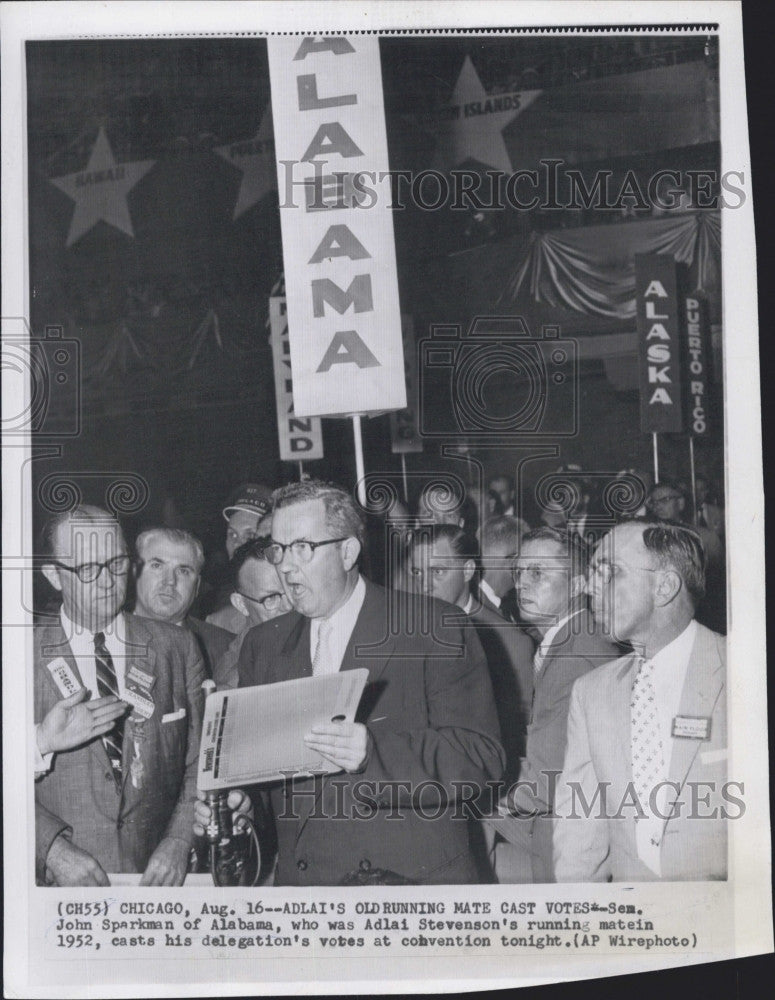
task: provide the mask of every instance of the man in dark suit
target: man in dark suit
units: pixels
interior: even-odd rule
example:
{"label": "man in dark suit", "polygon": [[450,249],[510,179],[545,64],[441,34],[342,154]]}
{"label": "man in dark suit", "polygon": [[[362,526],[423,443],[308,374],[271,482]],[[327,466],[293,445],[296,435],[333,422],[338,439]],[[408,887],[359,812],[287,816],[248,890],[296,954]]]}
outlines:
{"label": "man in dark suit", "polygon": [[522,616],[536,627],[542,639],[534,657],[534,690],[525,757],[521,763],[519,779],[504,799],[504,819],[495,823],[504,840],[495,847],[495,869],[500,881],[553,882],[552,853],[552,819],[555,785],[564,762],[568,710],[572,686],[578,678],[619,654],[613,643],[603,635],[587,611],[584,595],[587,554],[585,545],[578,534],[548,527],[534,529],[524,535],[514,567],[514,579]]}
{"label": "man in dark suit", "polygon": [[457,624],[472,623],[484,650],[491,678],[498,712],[502,744],[506,752],[506,769],[504,780],[511,783],[517,776],[520,757],[524,754],[527,711],[532,693],[532,678],[533,642],[522,630],[515,627],[476,597],[472,589],[477,573],[478,550],[475,538],[456,525],[440,524],[416,529],[409,542],[408,557],[409,579],[417,593],[443,600],[461,609],[466,618],[451,619]]}
{"label": "man in dark suit", "polygon": [[134,612],[139,616],[186,627],[193,633],[200,648],[207,677],[212,678],[216,667],[234,636],[225,629],[193,617],[189,613],[199,591],[205,558],[201,542],[186,530],[159,526],[146,530],[137,537],[136,548],[138,558],[135,583],[136,595]]}
{"label": "man in dark suit", "polygon": [[[369,882],[463,883],[476,881],[477,873],[469,846],[466,801],[475,798],[488,781],[498,782],[503,766],[496,714],[485,658],[473,630],[456,628],[442,621],[452,609],[439,602],[422,602],[364,581],[357,569],[363,526],[350,495],[324,483],[304,482],[275,491],[271,543],[265,554],[276,567],[294,611],[252,629],[244,640],[239,665],[241,687],[361,667],[369,669],[369,679],[354,723],[333,722],[312,728],[305,742],[345,773],[291,781],[271,788],[278,842],[277,885],[322,885]],[[402,602],[427,623],[402,617]],[[197,804],[197,820],[206,823],[209,813],[205,803]]]}
{"label": "man in dark suit", "polygon": [[[183,629],[121,613],[126,594],[130,560],[119,524],[108,512],[86,505],[51,519],[43,533],[46,557],[42,573],[63,598],[58,621],[35,627],[34,674],[35,720],[39,725],[36,769],[36,870],[39,883],[63,885],[107,885],[109,872],[141,872],[144,885],[180,885],[185,877],[191,845],[197,757],[201,733],[203,665],[194,637]],[[100,736],[104,726],[96,727],[88,739],[74,746],[45,739],[55,705],[84,688],[107,706],[119,699],[132,708]],[[54,758],[39,755],[60,747]]]}

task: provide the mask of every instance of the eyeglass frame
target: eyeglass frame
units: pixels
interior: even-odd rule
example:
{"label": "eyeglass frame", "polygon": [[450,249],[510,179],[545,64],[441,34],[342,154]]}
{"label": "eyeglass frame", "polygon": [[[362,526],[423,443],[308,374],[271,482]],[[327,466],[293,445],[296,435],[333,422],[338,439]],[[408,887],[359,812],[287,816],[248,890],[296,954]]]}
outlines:
{"label": "eyeglass frame", "polygon": [[[103,569],[107,569],[112,577],[118,577],[129,573],[131,567],[135,561],[131,555],[127,554],[115,556],[105,562],[90,562],[79,564],[75,566],[70,566],[56,559],[47,559],[45,564],[55,566],[60,569],[63,569],[75,574],[81,583],[92,583],[97,581],[102,573]],[[81,572],[88,567],[98,567],[96,575],[89,579],[84,579]],[[125,570],[117,571],[111,568],[111,564],[115,563],[119,560],[126,560],[126,566]]]}
{"label": "eyeglass frame", "polygon": [[[303,559],[296,554],[296,560],[302,564],[306,564],[312,561],[317,548],[334,543],[346,541],[350,537],[349,535],[330,539],[325,539],[321,541],[310,541],[306,539],[296,539],[291,542],[286,544],[273,541],[265,548],[264,552],[266,560],[270,565],[279,566],[282,562],[284,558],[286,550],[292,549],[294,545],[301,544],[306,545],[310,547],[311,551],[309,558]],[[280,557],[277,561],[273,561],[269,556],[269,552],[277,548],[281,549],[281,553]]]}
{"label": "eyeglass frame", "polygon": [[283,592],[272,592],[266,595],[262,598],[256,598],[238,590],[234,592],[244,598],[254,603],[259,604],[266,610],[272,610],[267,607],[265,602],[272,598],[278,598],[280,603],[285,595]]}

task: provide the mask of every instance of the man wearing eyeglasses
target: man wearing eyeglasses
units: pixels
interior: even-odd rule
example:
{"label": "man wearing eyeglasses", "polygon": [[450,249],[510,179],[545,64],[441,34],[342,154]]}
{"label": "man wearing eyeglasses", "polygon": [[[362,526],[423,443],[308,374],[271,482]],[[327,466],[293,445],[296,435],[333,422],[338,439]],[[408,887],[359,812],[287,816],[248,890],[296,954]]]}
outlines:
{"label": "man wearing eyeglasses", "polygon": [[[685,526],[638,518],[614,528],[598,544],[590,567],[588,588],[595,616],[613,636],[632,645],[633,652],[580,679],[574,687],[569,710],[567,752],[556,800],[558,817],[554,840],[557,881],[633,881],[725,879],[726,875],[727,815],[741,815],[740,787],[726,784],[725,639],[699,624],[693,616],[704,590],[704,555],[698,534]],[[581,796],[592,808],[580,807]]]}
{"label": "man wearing eyeglasses", "polygon": [[617,649],[590,617],[585,600],[586,546],[578,534],[545,526],[524,534],[512,571],[522,619],[534,627],[541,638],[534,657],[532,706],[527,731],[525,756],[522,760],[517,783],[508,791],[501,805],[506,816],[499,829],[506,842],[495,845],[495,869],[501,881],[553,882],[552,851],[552,818],[556,780],[563,767],[569,701],[575,680],[618,655]]}
{"label": "man wearing eyeglasses", "polygon": [[[122,613],[131,562],[120,526],[113,516],[97,507],[83,505],[49,520],[43,531],[43,574],[63,598],[58,622],[35,628],[34,688],[37,747],[35,798],[36,802],[36,870],[38,883],[64,885],[109,885],[108,873],[141,873],[143,885],[180,885],[184,880],[193,839],[192,826],[203,701],[201,686],[204,676],[202,658],[192,634],[175,626]],[[86,689],[91,699],[125,703],[125,711],[108,730],[99,725],[79,743],[46,740],[47,722],[59,702]]]}
{"label": "man wearing eyeglasses", "polygon": [[232,585],[230,601],[244,624],[216,664],[213,677],[219,690],[238,687],[239,678],[237,666],[244,639],[249,629],[288,612],[291,607],[274,566],[266,560],[266,548],[272,541],[268,535],[244,543],[235,551],[231,559]]}
{"label": "man wearing eyeglasses", "polygon": [[[473,800],[488,781],[498,782],[504,764],[493,697],[483,652],[472,630],[442,624],[443,613],[452,610],[440,602],[427,602],[424,629],[419,612],[411,626],[400,610],[412,597],[366,582],[357,570],[363,535],[363,523],[349,494],[333,486],[313,481],[285,486],[273,495],[272,543],[266,551],[294,611],[247,632],[239,663],[241,687],[366,667],[370,676],[353,723],[333,721],[312,728],[304,742],[344,772],[272,786],[271,796],[279,843],[275,885],[458,883],[477,881],[477,870],[469,847],[467,814],[461,799]],[[205,803],[197,803],[197,822],[206,823],[209,814]]]}
{"label": "man wearing eyeglasses", "polygon": [[136,596],[134,613],[143,618],[149,618],[188,628],[194,635],[201,651],[207,676],[213,677],[214,668],[226,651],[232,639],[232,633],[195,617],[189,614],[199,591],[205,558],[201,541],[189,532],[181,529],[162,527],[154,527],[143,532],[136,538],[137,563],[135,569],[135,588]]}

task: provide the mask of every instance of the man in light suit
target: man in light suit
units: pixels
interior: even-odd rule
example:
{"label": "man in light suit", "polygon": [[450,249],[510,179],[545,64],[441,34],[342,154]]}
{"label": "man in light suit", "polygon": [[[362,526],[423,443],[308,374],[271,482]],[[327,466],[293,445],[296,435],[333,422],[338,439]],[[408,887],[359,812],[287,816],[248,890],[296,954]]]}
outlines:
{"label": "man in light suit", "polygon": [[541,639],[533,661],[533,696],[527,731],[527,744],[516,781],[503,800],[504,820],[494,822],[504,840],[495,844],[494,863],[500,882],[530,881],[553,882],[552,837],[555,784],[564,762],[568,711],[571,691],[576,680],[616,656],[618,651],[595,624],[588,612],[584,595],[588,548],[576,533],[544,526],[524,534],[514,566],[513,575],[521,616],[536,629]]}
{"label": "man in light suit", "polygon": [[[411,595],[388,591],[362,579],[357,566],[364,526],[348,493],[330,485],[311,481],[287,486],[274,493],[272,543],[266,550],[294,610],[248,631],[239,660],[241,687],[366,667],[370,675],[354,723],[332,722],[312,728],[305,743],[345,772],[275,785],[270,792],[277,828],[278,852],[275,885],[318,885],[376,883],[463,883],[476,881],[477,874],[468,839],[468,815],[462,800],[473,799],[488,781],[497,782],[504,768],[496,712],[485,660],[474,630],[444,625],[443,618],[457,610],[439,601],[417,602]],[[395,630],[390,627],[393,611],[401,617],[402,603],[418,614],[412,627],[404,617]],[[202,801],[197,806],[197,821],[206,824],[210,812]],[[420,628],[423,614],[430,628]]]}
{"label": "man in light suit", "polygon": [[[34,683],[36,732],[36,870],[39,883],[63,885],[108,885],[108,872],[140,872],[145,885],[180,885],[185,877],[191,845],[197,757],[201,732],[203,663],[193,635],[174,626],[121,613],[131,563],[118,521],[101,509],[85,505],[51,519],[43,533],[46,557],[42,573],[63,598],[58,621],[35,627]],[[92,732],[79,744],[50,739],[52,711],[65,696],[71,700],[82,688],[107,707],[125,701],[127,710],[108,730],[97,718]]]}
{"label": "man in light suit", "polygon": [[726,780],[725,639],[695,622],[694,609],[702,598],[704,583],[704,555],[698,534],[680,524],[638,519],[618,526],[599,542],[590,568],[589,589],[594,614],[608,632],[632,645],[635,652],[605,665],[577,681],[571,697],[565,767],[557,792],[557,820],[554,837],[557,881],[723,880],[727,871],[727,817],[738,814],[741,803]]}

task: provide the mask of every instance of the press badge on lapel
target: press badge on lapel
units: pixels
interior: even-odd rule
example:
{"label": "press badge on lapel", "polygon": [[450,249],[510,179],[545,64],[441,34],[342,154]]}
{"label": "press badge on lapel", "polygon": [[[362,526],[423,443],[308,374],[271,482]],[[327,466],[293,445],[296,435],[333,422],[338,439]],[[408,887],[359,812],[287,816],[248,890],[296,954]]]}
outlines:
{"label": "press badge on lapel", "polygon": [[706,740],[710,738],[711,724],[711,719],[707,717],[674,716],[672,727],[672,737],[700,740]]}
{"label": "press badge on lapel", "polygon": [[149,696],[157,678],[141,670],[133,664],[126,672],[124,698],[143,719],[149,719],[154,714],[155,705]]}

